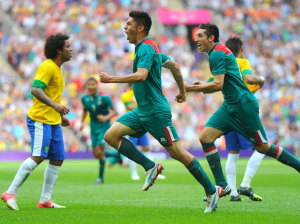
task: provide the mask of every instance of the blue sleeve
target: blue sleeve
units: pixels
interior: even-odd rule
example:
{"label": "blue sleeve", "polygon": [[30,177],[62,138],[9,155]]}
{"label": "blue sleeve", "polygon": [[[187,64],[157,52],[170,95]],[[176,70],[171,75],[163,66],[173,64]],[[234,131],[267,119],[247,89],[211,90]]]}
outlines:
{"label": "blue sleeve", "polygon": [[162,59],[162,66],[167,63],[171,60],[171,58],[165,54],[161,53]]}
{"label": "blue sleeve", "polygon": [[226,55],[224,52],[220,51],[215,51],[211,53],[209,59],[211,71],[212,75],[215,75],[226,74],[226,69],[225,65]]}
{"label": "blue sleeve", "polygon": [[144,45],[141,45],[137,56],[138,60],[137,68],[145,68],[149,70],[151,69],[156,53],[152,46],[146,44],[142,44]]}

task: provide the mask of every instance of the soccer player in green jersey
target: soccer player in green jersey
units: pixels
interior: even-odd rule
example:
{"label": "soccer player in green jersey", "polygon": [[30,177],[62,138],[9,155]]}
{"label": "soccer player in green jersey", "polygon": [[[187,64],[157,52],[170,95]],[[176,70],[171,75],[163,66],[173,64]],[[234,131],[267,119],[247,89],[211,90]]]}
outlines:
{"label": "soccer player in green jersey", "polygon": [[291,154],[285,149],[274,144],[268,143],[266,135],[259,116],[259,106],[256,98],[247,87],[243,81],[240,72],[236,59],[232,52],[225,46],[219,43],[219,30],[217,26],[212,24],[201,24],[196,35],[196,42],[200,51],[208,53],[211,72],[214,78],[212,82],[201,84],[197,81],[192,85],[185,83],[185,88],[187,92],[194,92],[213,93],[218,91],[222,91],[224,97],[224,101],[220,108],[210,117],[200,137],[200,141],[211,169],[216,180],[216,184],[223,187],[225,192],[223,196],[230,193],[230,189],[225,180],[220,161],[220,157],[214,143],[217,138],[233,130],[240,133],[252,142],[254,148],[259,152],[275,158],[282,163],[292,167],[300,173],[300,160]]}
{"label": "soccer player in green jersey", "polygon": [[[81,120],[81,125],[80,130],[82,130],[84,126],[84,120],[89,112],[90,118],[90,122],[91,138],[94,158],[99,159],[99,176],[95,183],[96,184],[100,184],[104,183],[105,159],[105,154],[107,157],[111,156],[118,157],[118,152],[105,152],[105,143],[104,136],[105,132],[111,127],[110,119],[118,114],[117,113],[114,107],[112,100],[110,96],[102,95],[98,94],[98,83],[95,78],[91,77],[86,82],[86,87],[89,93],[90,94],[83,95],[82,98],[83,110]],[[109,153],[110,155],[106,154]]]}
{"label": "soccer player in green jersey", "polygon": [[139,164],[146,170],[146,180],[142,190],[147,191],[154,182],[163,169],[163,166],[150,160],[137,149],[132,142],[123,136],[129,135],[135,137],[139,137],[148,132],[159,141],[162,146],[166,149],[173,158],[184,164],[197,181],[204,187],[208,200],[205,214],[214,211],[218,202],[219,197],[223,192],[222,188],[214,185],[210,180],[200,165],[198,160],[181,146],[177,133],[173,125],[172,120],[171,108],[167,100],[162,91],[161,74],[161,68],[162,66],[172,71],[172,74],[179,88],[179,92],[176,96],[176,101],[180,103],[185,102],[185,91],[182,76],[178,65],[171,59],[163,65],[161,52],[153,41],[148,35],[152,23],[151,18],[146,12],[138,11],[133,11],[129,13],[129,17],[124,28],[129,42],[135,45],[135,55],[132,74],[120,76],[111,76],[104,72],[100,72],[100,78],[102,83],[132,83],[133,89],[137,104],[137,107],[120,117],[105,134],[105,140],[113,147],[118,149],[120,153]]}

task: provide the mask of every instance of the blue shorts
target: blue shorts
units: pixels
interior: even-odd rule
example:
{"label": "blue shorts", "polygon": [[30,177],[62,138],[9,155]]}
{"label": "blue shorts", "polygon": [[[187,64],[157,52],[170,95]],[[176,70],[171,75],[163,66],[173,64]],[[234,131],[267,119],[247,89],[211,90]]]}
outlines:
{"label": "blue shorts", "polygon": [[55,125],[51,125],[31,120],[28,115],[26,119],[28,129],[31,136],[31,156],[40,156],[45,158],[51,160],[57,161],[65,159],[64,144],[62,129],[60,124]]}
{"label": "blue shorts", "polygon": [[226,146],[226,150],[229,151],[235,151],[244,150],[253,149],[253,146],[251,142],[242,135],[235,131],[231,131],[225,135]]}
{"label": "blue shorts", "polygon": [[129,136],[129,139],[133,142],[135,146],[149,146],[149,139],[147,133],[144,134],[144,135],[138,138],[136,138]]}

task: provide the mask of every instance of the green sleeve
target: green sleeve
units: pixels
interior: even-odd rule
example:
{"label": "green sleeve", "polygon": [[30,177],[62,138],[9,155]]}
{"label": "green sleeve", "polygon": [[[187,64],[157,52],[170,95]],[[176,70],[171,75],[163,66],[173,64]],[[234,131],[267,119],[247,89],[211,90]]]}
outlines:
{"label": "green sleeve", "polygon": [[139,52],[137,56],[138,57],[138,61],[137,68],[145,68],[149,70],[151,69],[154,59],[155,53],[156,55],[155,51],[152,46],[144,44],[140,47],[140,48]]}
{"label": "green sleeve", "polygon": [[162,59],[162,66],[167,63],[171,60],[171,58],[165,54],[161,53]]}
{"label": "green sleeve", "polygon": [[39,80],[33,80],[32,88],[33,87],[39,88],[43,90],[48,86],[46,84]]}
{"label": "green sleeve", "polygon": [[207,80],[207,83],[212,82],[214,79],[212,76]]}
{"label": "green sleeve", "polygon": [[212,75],[215,75],[226,74],[226,62],[225,64],[226,54],[224,52],[220,51],[215,51],[210,54],[209,58],[211,70]]}
{"label": "green sleeve", "polygon": [[248,69],[244,69],[241,74],[243,78],[246,74],[252,75],[252,70]]}

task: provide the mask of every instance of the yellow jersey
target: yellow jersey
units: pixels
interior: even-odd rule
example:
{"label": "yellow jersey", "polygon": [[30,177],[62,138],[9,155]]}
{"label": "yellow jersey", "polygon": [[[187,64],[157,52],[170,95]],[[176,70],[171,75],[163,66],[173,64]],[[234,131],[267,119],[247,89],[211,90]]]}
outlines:
{"label": "yellow jersey", "polygon": [[128,108],[128,106],[134,103],[135,103],[134,97],[134,93],[133,90],[129,90],[127,91],[123,93],[122,92],[121,99],[124,104],[126,108],[126,112],[131,111]]}
{"label": "yellow jersey", "polygon": [[[247,74],[252,75],[252,70],[250,64],[248,60],[243,58],[236,58],[240,71],[240,72],[242,76],[242,78]],[[262,87],[258,84],[256,84],[252,85],[248,84],[244,81],[244,82],[249,89],[253,94],[258,90]]]}
{"label": "yellow jersey", "polygon": [[[51,99],[57,103],[61,105],[61,100],[65,86],[65,83],[63,77],[61,68],[56,65],[51,59],[47,59],[40,65],[35,75],[32,87],[42,88],[46,95]],[[37,98],[33,97],[33,104],[28,113],[28,115],[32,120],[52,125],[56,125],[61,123],[61,118],[60,114],[51,107],[41,102]]]}

